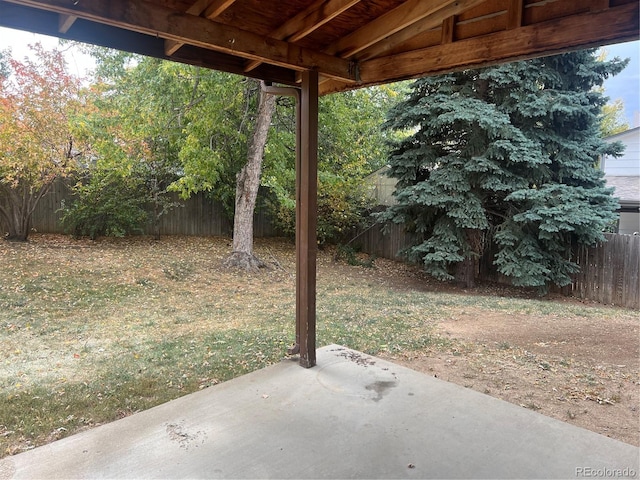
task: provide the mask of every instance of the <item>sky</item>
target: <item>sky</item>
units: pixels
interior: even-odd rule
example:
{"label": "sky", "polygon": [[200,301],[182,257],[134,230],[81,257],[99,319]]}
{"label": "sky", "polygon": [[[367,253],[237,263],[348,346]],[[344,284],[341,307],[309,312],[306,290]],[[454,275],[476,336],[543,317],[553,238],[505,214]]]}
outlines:
{"label": "sky", "polygon": [[[632,127],[640,125],[640,42],[636,41],[620,44],[611,45],[604,47],[609,59],[616,57],[631,59],[627,67],[619,74],[605,81],[605,94],[613,101],[620,99],[624,102],[626,122]],[[0,28],[0,51],[11,47],[14,58],[22,58],[30,53],[27,45],[40,41],[46,48],[51,49],[56,47],[59,39],[12,29]],[[66,54],[70,72],[80,77],[85,76],[94,65],[90,57],[84,55],[74,48],[69,48]]]}
{"label": "sky", "polygon": [[[20,59],[30,55],[30,50],[28,45],[40,42],[48,51],[58,47],[59,38],[46,36],[24,31],[5,28],[0,27],[0,50],[11,49],[13,58]],[[79,77],[84,77],[95,65],[90,56],[82,54],[76,47],[65,46],[65,55],[69,69],[69,73],[73,74]]]}
{"label": "sky", "polygon": [[605,93],[613,102],[617,99],[622,99],[625,107],[625,116],[630,127],[640,126],[640,41],[631,42],[606,46],[604,48],[607,53],[607,59],[611,59],[615,57],[626,58],[630,58],[630,61],[626,68],[619,74],[605,81]]}

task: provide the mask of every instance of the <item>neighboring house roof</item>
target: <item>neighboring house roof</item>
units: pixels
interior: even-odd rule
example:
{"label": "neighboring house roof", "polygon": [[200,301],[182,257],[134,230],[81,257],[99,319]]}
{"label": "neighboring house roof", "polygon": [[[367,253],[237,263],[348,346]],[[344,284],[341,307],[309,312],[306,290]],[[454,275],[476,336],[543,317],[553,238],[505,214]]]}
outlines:
{"label": "neighboring house roof", "polygon": [[615,188],[614,196],[620,199],[621,204],[640,204],[640,177],[636,176],[605,176],[607,186]]}
{"label": "neighboring house roof", "polygon": [[635,133],[635,134],[639,134],[640,132],[640,126],[636,126],[638,127],[631,128],[622,132],[604,138],[604,140],[610,143],[619,140],[619,137],[625,137]]}

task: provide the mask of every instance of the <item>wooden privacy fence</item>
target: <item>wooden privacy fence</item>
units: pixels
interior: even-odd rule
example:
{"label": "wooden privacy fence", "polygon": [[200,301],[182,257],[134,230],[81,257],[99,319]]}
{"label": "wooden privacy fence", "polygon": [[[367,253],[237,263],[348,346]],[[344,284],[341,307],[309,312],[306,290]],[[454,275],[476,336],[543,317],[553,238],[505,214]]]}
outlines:
{"label": "wooden privacy fence", "polygon": [[379,257],[395,260],[405,261],[406,260],[401,254],[402,250],[410,246],[412,242],[411,235],[405,232],[404,226],[392,223],[387,224],[386,226],[376,223],[367,229],[359,233],[352,242],[364,252]]}
{"label": "wooden privacy fence", "polygon": [[[605,304],[640,309],[640,236],[609,234],[605,234],[607,241],[593,247],[582,247],[577,250],[575,260],[580,266],[580,272],[574,276],[571,286],[562,289],[562,293],[580,298],[593,300]],[[359,246],[363,252],[385,258],[397,260],[404,260],[399,253],[404,249],[411,245],[411,237],[404,230],[402,225],[391,224],[387,228],[387,233],[383,235],[383,226],[378,224],[360,233],[353,243]],[[493,281],[505,281],[492,267],[480,276]]]}
{"label": "wooden privacy fence", "polygon": [[[231,236],[232,225],[225,216],[224,210],[221,204],[210,199],[203,193],[198,193],[186,200],[180,200],[177,194],[171,194],[172,200],[181,204],[160,218],[160,235],[224,236]],[[64,181],[59,181],[54,183],[50,191],[41,199],[32,217],[32,228],[36,231],[42,233],[65,233],[61,221],[62,214],[60,210],[65,202],[69,206],[73,200],[72,194]],[[275,236],[277,232],[264,208],[257,207],[254,217],[254,235],[260,237]],[[152,234],[152,225],[147,225],[143,233]]]}
{"label": "wooden privacy fence", "polygon": [[581,298],[594,300],[603,303],[640,309],[640,286],[639,282],[640,270],[640,236],[628,235],[606,234],[607,241],[594,247],[581,247],[577,253],[577,262],[580,266],[580,272],[575,275],[571,288],[571,295]]}

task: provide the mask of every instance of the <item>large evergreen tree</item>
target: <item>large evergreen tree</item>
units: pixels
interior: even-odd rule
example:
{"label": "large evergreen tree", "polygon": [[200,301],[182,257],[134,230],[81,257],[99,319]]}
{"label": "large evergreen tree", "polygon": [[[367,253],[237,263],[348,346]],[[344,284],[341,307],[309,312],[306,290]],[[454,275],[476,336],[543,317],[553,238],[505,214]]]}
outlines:
{"label": "large evergreen tree", "polygon": [[551,284],[566,285],[577,268],[571,257],[572,246],[603,241],[603,231],[615,218],[616,201],[604,185],[603,174],[596,167],[598,157],[603,154],[616,155],[622,147],[604,143],[599,133],[599,114],[607,99],[594,87],[602,85],[604,79],[621,71],[627,63],[621,60],[599,61],[590,50],[475,70],[469,70],[438,77],[423,78],[415,82],[407,99],[391,110],[386,125],[390,130],[407,132],[403,139],[394,144],[390,158],[390,174],[398,179],[396,193],[398,203],[384,214],[385,219],[405,224],[416,240],[406,253],[413,260],[422,262],[429,273],[440,279],[456,279],[472,287],[478,270],[478,260],[492,243],[496,251],[494,266],[515,285],[545,287]]}

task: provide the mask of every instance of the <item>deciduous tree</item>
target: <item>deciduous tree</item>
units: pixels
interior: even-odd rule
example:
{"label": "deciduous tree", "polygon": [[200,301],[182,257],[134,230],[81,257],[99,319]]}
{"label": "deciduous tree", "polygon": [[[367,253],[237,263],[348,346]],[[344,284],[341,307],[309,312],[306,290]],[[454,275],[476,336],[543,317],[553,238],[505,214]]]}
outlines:
{"label": "deciduous tree", "polygon": [[[362,89],[323,97],[319,101],[318,190],[318,241],[322,243],[343,241],[347,233],[367,219],[371,201],[363,179],[386,163],[388,150],[385,140],[387,133],[381,129],[387,110],[399,100],[401,84]],[[275,198],[269,205],[280,227],[291,234],[295,232],[295,164],[293,110],[287,102],[283,102],[277,109],[275,125],[267,145],[263,183]]]}
{"label": "deciduous tree", "polygon": [[600,131],[603,138],[621,133],[629,129],[629,125],[624,117],[624,105],[621,99],[618,99],[611,103],[608,103],[602,107],[600,121]]}
{"label": "deciduous tree", "polygon": [[253,252],[253,230],[254,214],[258,192],[260,185],[262,167],[268,132],[276,105],[276,97],[261,90],[259,94],[258,107],[252,134],[249,141],[246,162],[237,175],[236,186],[233,238],[233,250],[231,256],[225,261],[226,265],[238,267],[248,270],[255,270],[264,266],[264,262],[255,256]]}
{"label": "deciduous tree", "polygon": [[[149,221],[157,240],[160,236],[160,222],[163,215],[177,205],[168,192],[169,185],[178,178],[180,168],[178,154],[182,132],[181,117],[184,112],[183,103],[191,91],[188,82],[175,80],[171,63],[149,58],[141,58],[130,54],[97,48],[91,50],[97,59],[96,79],[90,90],[92,106],[75,126],[76,130],[91,146],[91,160],[85,164],[81,181],[75,185],[76,200],[66,207],[64,218],[67,228],[77,234],[100,235],[120,235],[145,230]],[[122,202],[112,196],[127,198],[127,202]],[[95,198],[102,198],[103,204],[96,203]]]}
{"label": "deciduous tree", "polygon": [[9,240],[26,241],[30,232],[32,215],[39,201],[48,191],[55,180],[72,172],[76,165],[74,158],[81,154],[72,134],[71,121],[80,105],[79,98],[80,84],[78,79],[67,73],[64,57],[59,51],[46,51],[38,44],[33,47],[34,57],[22,60],[10,59],[5,62],[5,76],[1,77],[0,94],[0,224]]}

